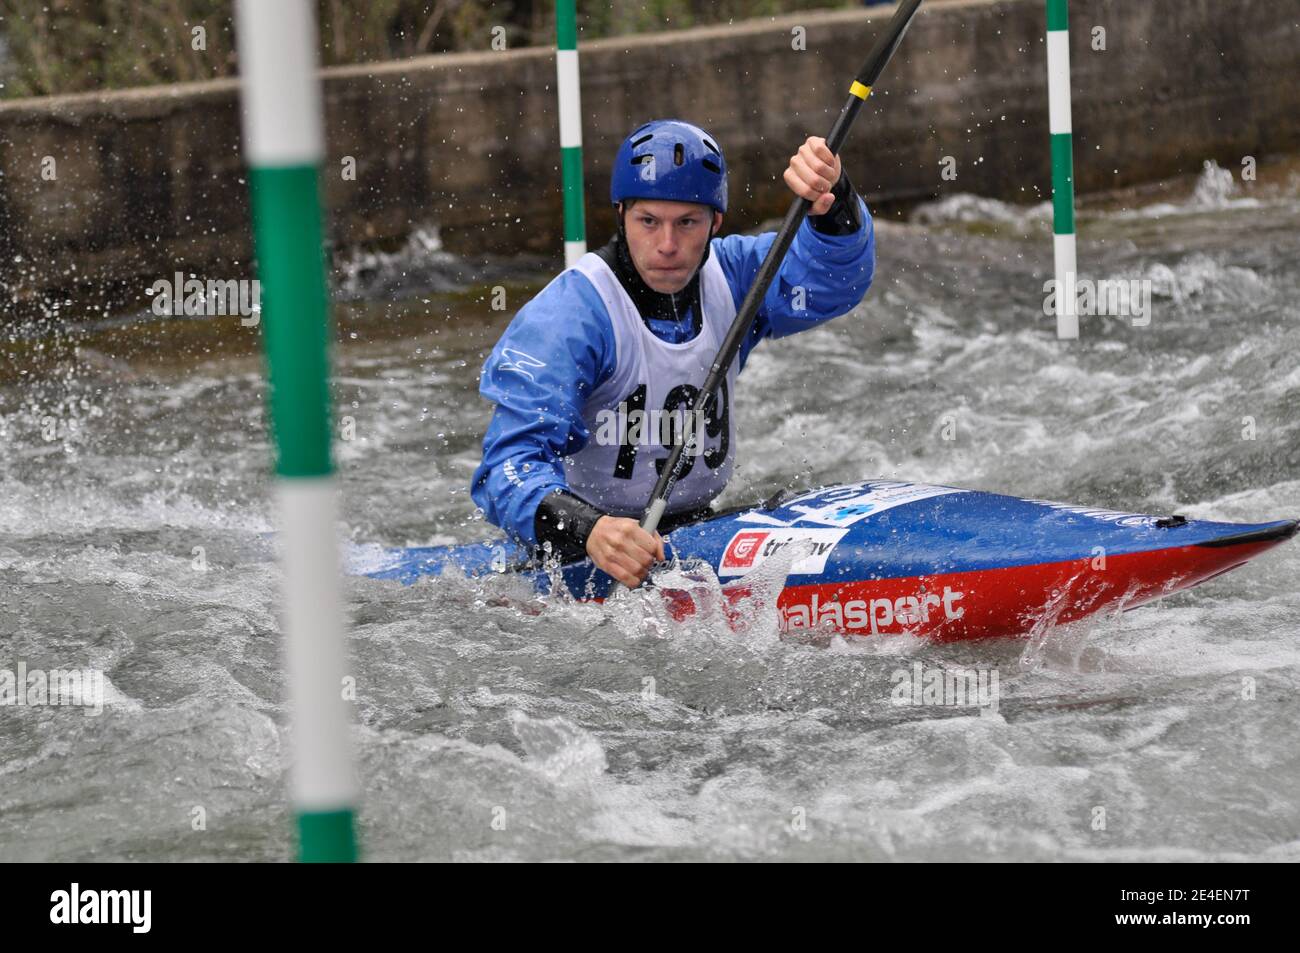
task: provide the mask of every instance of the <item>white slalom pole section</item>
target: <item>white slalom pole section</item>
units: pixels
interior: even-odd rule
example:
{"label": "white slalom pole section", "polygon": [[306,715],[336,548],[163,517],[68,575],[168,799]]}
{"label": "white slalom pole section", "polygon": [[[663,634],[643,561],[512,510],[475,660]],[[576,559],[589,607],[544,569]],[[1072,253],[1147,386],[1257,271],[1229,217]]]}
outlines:
{"label": "white slalom pole section", "polygon": [[1080,336],[1077,309],[1077,265],[1076,236],[1072,233],[1067,234],[1053,233],[1054,267],[1057,292],[1055,302],[1058,340],[1076,339]]}
{"label": "white slalom pole section", "polygon": [[1079,335],[1076,288],[1077,266],[1075,226],[1068,18],[1068,0],[1047,0],[1047,57],[1049,88],[1049,118],[1053,195],[1054,264],[1055,269],[1057,333],[1058,339],[1077,339]]}
{"label": "white slalom pole section", "polygon": [[350,715],[341,688],[348,673],[344,645],[343,608],[339,590],[340,566],[337,543],[338,490],[335,477],[280,479],[277,490],[283,540],[284,595],[286,612],[288,684],[293,713],[294,768],[291,780],[293,801],[300,812],[327,813],[353,809],[358,792],[351,756]]}
{"label": "white slalom pole section", "polygon": [[354,861],[357,856],[354,813],[358,794],[350,739],[350,713],[343,689],[348,669],[340,590],[340,564],[336,536],[338,492],[332,464],[328,348],[330,334],[319,194],[319,169],[324,153],[316,46],[318,40],[312,0],[239,0],[236,5],[244,128],[244,152],[249,164],[254,233],[263,300],[262,325],[268,363],[271,418],[276,442],[276,466],[283,552],[285,654],[293,746],[291,789],[298,825],[301,861]]}
{"label": "white slalom pole section", "polygon": [[301,0],[239,0],[236,7],[239,68],[241,81],[244,159],[250,167],[318,165],[324,157],[320,84],[317,76],[316,27],[312,6]]}

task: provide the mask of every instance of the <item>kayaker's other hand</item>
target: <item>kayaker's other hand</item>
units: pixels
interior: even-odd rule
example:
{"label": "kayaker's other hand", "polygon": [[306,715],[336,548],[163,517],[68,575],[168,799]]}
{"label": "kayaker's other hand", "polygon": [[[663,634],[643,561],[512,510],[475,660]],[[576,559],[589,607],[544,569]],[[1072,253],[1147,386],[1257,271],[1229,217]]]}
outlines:
{"label": "kayaker's other hand", "polygon": [[652,535],[641,528],[635,519],[606,515],[597,520],[586,542],[587,553],[597,567],[631,589],[639,586],[657,559],[661,561],[665,558],[662,538],[656,533]]}
{"label": "kayaker's other hand", "polygon": [[809,215],[821,215],[830,210],[835,198],[830,191],[840,179],[841,165],[840,158],[832,153],[822,137],[810,136],[791,159],[788,167],[784,173],[784,180],[794,193],[813,202]]}

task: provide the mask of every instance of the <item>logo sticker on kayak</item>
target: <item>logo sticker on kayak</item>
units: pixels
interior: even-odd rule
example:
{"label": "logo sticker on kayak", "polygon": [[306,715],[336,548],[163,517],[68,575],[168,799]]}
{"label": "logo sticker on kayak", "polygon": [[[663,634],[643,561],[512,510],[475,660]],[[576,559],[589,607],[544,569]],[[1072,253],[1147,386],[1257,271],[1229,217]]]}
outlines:
{"label": "logo sticker on kayak", "polygon": [[891,481],[866,481],[802,495],[782,504],[780,510],[800,514],[791,518],[782,519],[756,512],[746,513],[737,517],[737,522],[756,523],[773,526],[791,526],[801,523],[811,523],[824,526],[845,527],[897,506],[943,495],[970,492],[959,488]]}
{"label": "logo sticker on kayak", "polygon": [[922,591],[910,596],[853,599],[841,603],[836,597],[822,602],[819,593],[814,591],[809,602],[791,602],[780,607],[780,627],[782,631],[816,628],[827,624],[838,631],[856,634],[877,634],[888,631],[902,631],[943,621],[962,619],[967,607],[957,605],[967,594],[945,585],[941,594]]}
{"label": "logo sticker on kayak", "polygon": [[794,529],[790,530],[749,530],[737,532],[725,548],[719,567],[719,576],[740,576],[746,574],[793,542],[805,541],[804,548],[812,551],[797,557],[791,562],[790,573],[814,574],[823,572],[828,557],[847,531],[840,529]]}
{"label": "logo sticker on kayak", "polygon": [[1061,512],[1085,517],[1126,527],[1155,526],[1163,517],[1077,505],[1044,500],[1027,500],[1027,502],[1039,504]]}

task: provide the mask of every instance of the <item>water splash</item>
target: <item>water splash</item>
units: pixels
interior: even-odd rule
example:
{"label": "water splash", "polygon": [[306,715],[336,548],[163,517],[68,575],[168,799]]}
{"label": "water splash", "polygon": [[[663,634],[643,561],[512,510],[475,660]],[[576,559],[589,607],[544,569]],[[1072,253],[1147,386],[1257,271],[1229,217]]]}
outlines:
{"label": "water splash", "polygon": [[589,783],[602,776],[607,768],[606,756],[599,742],[588,732],[563,717],[544,719],[531,718],[519,710],[510,711],[509,719],[512,729],[524,748],[527,765],[554,783],[568,785]]}

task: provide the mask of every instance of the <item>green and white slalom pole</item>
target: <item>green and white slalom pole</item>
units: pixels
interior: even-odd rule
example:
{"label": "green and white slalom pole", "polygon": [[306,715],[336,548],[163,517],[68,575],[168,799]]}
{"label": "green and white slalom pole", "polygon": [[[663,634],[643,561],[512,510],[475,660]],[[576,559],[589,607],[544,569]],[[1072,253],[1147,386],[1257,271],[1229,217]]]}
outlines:
{"label": "green and white slalom pole", "polygon": [[352,862],[357,858],[354,813],[358,790],[351,749],[349,712],[342,690],[347,671],[336,530],[338,491],[332,468],[327,344],[330,337],[318,173],[324,153],[320,88],[317,72],[317,31],[312,0],[239,0],[236,5],[245,156],[249,165],[254,234],[262,293],[263,331],[269,368],[270,411],[276,441],[278,498],[283,549],[285,654],[294,746],[291,786],[299,833],[299,860],[313,862]]}
{"label": "green and white slalom pole", "polygon": [[585,224],[579,60],[577,42],[575,0],[556,0],[557,55],[557,90],[559,108],[562,179],[564,210],[565,267],[572,267],[587,250]]}
{"label": "green and white slalom pole", "polygon": [[1077,339],[1079,335],[1076,292],[1076,239],[1075,232],[1068,18],[1068,0],[1046,0],[1048,78],[1049,82],[1049,122],[1053,195],[1054,264],[1055,268],[1057,334],[1059,339]]}

